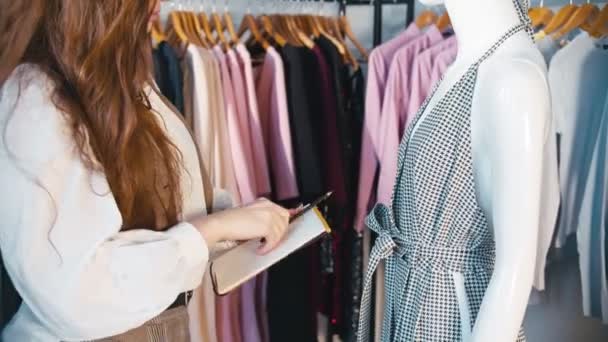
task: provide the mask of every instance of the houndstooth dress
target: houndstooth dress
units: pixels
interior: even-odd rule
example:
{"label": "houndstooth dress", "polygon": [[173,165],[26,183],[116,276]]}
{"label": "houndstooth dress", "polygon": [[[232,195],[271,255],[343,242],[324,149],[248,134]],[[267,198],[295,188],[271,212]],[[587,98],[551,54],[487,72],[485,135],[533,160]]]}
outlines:
{"label": "houndstooth dress", "polygon": [[[468,303],[471,327],[463,327],[472,330],[493,270],[495,255],[494,242],[487,220],[476,199],[471,144],[471,108],[479,66],[515,33],[525,30],[531,33],[520,4],[516,3],[523,23],[506,32],[462,77],[445,95],[424,119],[420,119],[437,88],[437,85],[407,129],[399,150],[398,169],[391,208],[379,203],[366,220],[367,227],[379,234],[370,256],[370,265],[366,275],[360,314],[358,341],[369,340],[371,285],[374,272],[381,259],[386,259],[385,300],[381,342],[449,342],[462,340],[461,315],[453,275],[454,271],[462,274]],[[526,341],[522,328],[516,341]]]}

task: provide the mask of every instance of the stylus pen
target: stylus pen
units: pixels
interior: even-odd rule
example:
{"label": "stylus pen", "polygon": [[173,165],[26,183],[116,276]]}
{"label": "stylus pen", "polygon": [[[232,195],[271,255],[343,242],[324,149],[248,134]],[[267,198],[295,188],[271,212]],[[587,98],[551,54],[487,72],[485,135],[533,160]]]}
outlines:
{"label": "stylus pen", "polygon": [[330,191],[318,198],[312,202],[303,207],[303,208],[290,218],[289,222],[291,223],[303,215],[310,210],[316,207],[320,204],[328,199],[333,195],[333,191]]}

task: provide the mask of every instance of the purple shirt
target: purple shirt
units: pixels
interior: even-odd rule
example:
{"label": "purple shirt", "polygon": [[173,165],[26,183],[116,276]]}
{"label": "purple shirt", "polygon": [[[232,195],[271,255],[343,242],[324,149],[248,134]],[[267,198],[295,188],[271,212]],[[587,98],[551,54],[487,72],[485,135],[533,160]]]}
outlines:
{"label": "purple shirt", "polygon": [[378,165],[378,151],[379,129],[382,111],[382,105],[388,75],[389,67],[394,55],[399,48],[421,34],[417,26],[413,23],[397,37],[379,46],[372,51],[369,58],[367,83],[365,103],[365,114],[361,146],[360,171],[355,222],[355,227],[358,231],[362,231],[364,227],[364,220],[373,199],[373,192],[374,180]]}
{"label": "purple shirt", "polygon": [[280,55],[274,48],[269,47],[262,65],[256,68],[256,88],[260,120],[271,168],[275,199],[280,200],[292,199],[299,196],[295,169],[288,108],[285,81],[284,66]]}
{"label": "purple shirt", "polygon": [[396,53],[391,65],[383,102],[380,129],[382,139],[379,143],[379,154],[380,174],[377,192],[377,202],[389,204],[396,175],[398,150],[401,137],[409,120],[407,116],[407,110],[410,98],[410,79],[412,72],[412,63],[416,55],[433,45],[443,40],[442,33],[433,25],[421,36],[408,43]]}

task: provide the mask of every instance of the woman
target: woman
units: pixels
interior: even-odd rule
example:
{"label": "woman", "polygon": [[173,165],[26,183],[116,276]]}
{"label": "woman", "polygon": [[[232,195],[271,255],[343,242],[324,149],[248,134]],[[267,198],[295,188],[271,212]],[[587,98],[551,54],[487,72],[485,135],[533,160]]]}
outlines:
{"label": "woman", "polygon": [[4,48],[0,52],[0,188],[4,190],[0,202],[1,232],[0,245],[5,266],[24,302],[2,334],[3,341],[80,341],[106,338],[132,331],[120,341],[188,341],[186,304],[188,292],[200,285],[209,253],[216,243],[227,240],[265,239],[259,253],[269,252],[284,237],[290,212],[263,199],[251,205],[206,216],[203,184],[204,178],[195,146],[183,124],[151,87],[151,58],[148,34],[150,23],[158,13],[158,0],[21,0],[0,0],[0,42]]}

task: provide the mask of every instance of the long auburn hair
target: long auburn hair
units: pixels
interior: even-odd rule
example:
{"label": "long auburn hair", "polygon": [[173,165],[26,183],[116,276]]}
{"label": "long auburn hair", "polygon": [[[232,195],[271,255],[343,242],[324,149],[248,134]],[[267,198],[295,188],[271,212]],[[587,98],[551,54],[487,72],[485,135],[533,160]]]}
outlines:
{"label": "long auburn hair", "polygon": [[64,113],[83,160],[90,169],[104,172],[123,218],[123,230],[142,228],[161,230],[176,223],[181,212],[180,172],[182,167],[181,154],[164,132],[162,124],[152,112],[144,88],[151,80],[151,50],[148,32],[148,23],[156,0],[0,0],[0,47],[0,86],[19,64],[30,63],[39,67],[54,83],[53,103]]}

